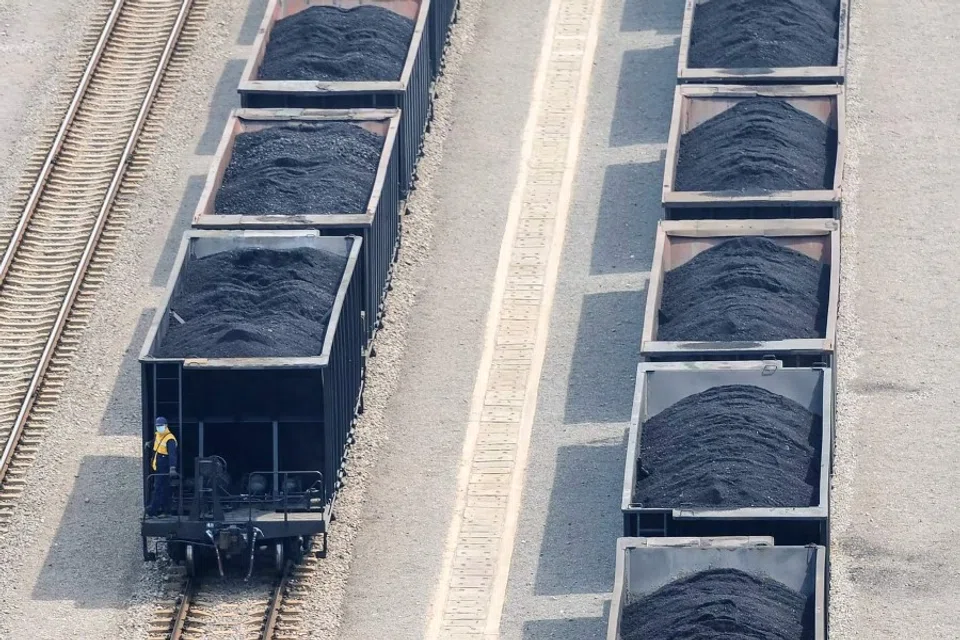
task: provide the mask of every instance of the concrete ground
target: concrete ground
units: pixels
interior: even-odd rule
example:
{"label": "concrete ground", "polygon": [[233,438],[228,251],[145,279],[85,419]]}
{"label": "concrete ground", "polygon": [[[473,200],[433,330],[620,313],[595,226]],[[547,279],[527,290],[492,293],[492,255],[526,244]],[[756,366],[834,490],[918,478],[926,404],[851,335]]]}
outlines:
{"label": "concrete ground", "polygon": [[[519,526],[501,631],[504,638],[599,638],[605,635],[603,618],[613,581],[613,552],[620,525],[619,504],[626,427],[629,420],[647,280],[659,208],[662,156],[668,133],[682,8],[677,3],[609,0],[605,4],[574,196],[553,312]],[[432,276],[418,299],[401,386],[389,409],[390,438],[368,492],[368,505],[350,577],[341,637],[359,640],[389,631],[392,639],[422,638],[438,576],[469,406],[482,346],[483,323],[505,215],[513,183],[536,57],[547,2],[498,4],[487,0],[478,40],[459,82],[455,125],[445,147],[444,162],[460,170],[439,177],[443,193]],[[461,182],[466,163],[479,163],[490,178],[477,185]],[[504,49],[512,50],[512,75],[499,76],[496,60]],[[493,112],[478,107],[472,97],[485,87]],[[469,236],[471,251],[464,255],[460,244],[441,240]],[[467,280],[455,269],[465,258],[469,263]]]}
{"label": "concrete ground", "polygon": [[960,225],[956,210],[960,194],[960,121],[954,115],[960,94],[955,85],[934,79],[941,73],[955,77],[960,6],[948,0],[912,3],[853,1],[852,62],[848,101],[848,162],[843,233],[839,422],[837,431],[833,521],[831,630],[833,639],[872,638],[960,639],[960,550],[955,541],[960,522],[960,427],[956,426],[960,393],[960,362],[955,355],[960,339],[960,284],[956,264]]}
{"label": "concrete ground", "polygon": [[[956,406],[957,365],[951,357],[960,284],[952,268],[959,225],[951,207],[958,191],[960,124],[953,116],[957,93],[948,82],[930,86],[931,68],[949,77],[960,9],[946,0],[910,4],[854,0],[847,184],[843,247],[840,396],[834,503],[832,630],[834,638],[960,638],[960,555],[950,537],[960,523],[960,433],[949,419]],[[675,0],[606,0],[576,183],[550,332],[502,627],[503,638],[585,640],[604,637],[619,511],[624,446],[654,233],[674,79],[682,2]],[[400,385],[385,407],[384,439],[372,463],[337,638],[422,638],[439,572],[493,277],[516,168],[548,1],[484,0],[469,21],[476,36],[459,70],[441,168],[432,178],[435,224],[418,296],[405,328],[406,351],[397,368]],[[0,541],[0,638],[133,637],[149,612],[157,575],[140,562],[136,523],[139,506],[136,355],[223,124],[264,0],[229,0],[212,8],[202,53],[195,58],[124,243],[63,399],[64,423],[50,436],[35,473],[36,488],[18,516],[19,533]],[[93,2],[45,1],[41,20],[0,0],[0,78],[0,150],[6,158],[30,147],[39,122],[30,105],[69,50],[68,25],[80,24]],[[4,196],[20,170],[16,156],[1,175]]]}

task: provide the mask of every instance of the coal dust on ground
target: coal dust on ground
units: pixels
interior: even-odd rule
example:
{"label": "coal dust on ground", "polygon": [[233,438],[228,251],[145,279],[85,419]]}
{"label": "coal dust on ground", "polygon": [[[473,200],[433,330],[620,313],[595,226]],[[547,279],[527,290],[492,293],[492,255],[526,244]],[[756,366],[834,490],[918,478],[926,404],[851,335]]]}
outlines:
{"label": "coal dust on ground", "polygon": [[682,507],[721,508],[774,507],[809,507],[819,504],[822,419],[794,401],[761,388],[748,385],[724,385],[686,397],[643,423],[640,445],[639,473],[633,501],[646,507],[678,508]]}
{"label": "coal dust on ground", "polygon": [[391,10],[376,5],[362,5],[351,9],[326,6],[313,6],[277,21],[270,34],[258,76],[259,80],[377,81],[399,81],[415,26],[414,21]]}
{"label": "coal dust on ground", "polygon": [[701,253],[688,262],[667,272],[664,276],[656,339],[664,341],[707,342],[747,342],[821,338],[825,336],[829,291],[829,266],[762,236],[745,236],[730,239]]}
{"label": "coal dust on ground", "polygon": [[836,152],[836,133],[817,118],[795,107],[784,99],[759,97],[746,99],[695,127],[680,138],[674,191],[721,191],[746,192],[788,190],[815,190],[832,189]]}
{"label": "coal dust on ground", "polygon": [[696,5],[690,40],[689,63],[690,68],[766,68],[832,66],[837,63],[839,2],[834,0],[711,0]]}
{"label": "coal dust on ground", "polygon": [[214,208],[216,214],[262,215],[267,214],[290,215],[361,214],[366,212],[375,180],[384,142],[383,137],[347,122],[289,124],[241,134],[236,137],[232,155],[215,199]]}
{"label": "coal dust on ground", "polygon": [[183,325],[171,315],[167,332],[153,355],[172,358],[195,357],[218,358],[259,357],[308,357],[321,355],[325,331],[346,264],[346,258],[316,249],[271,250],[260,248],[243,248],[218,253],[187,262],[181,274],[179,291],[170,302],[170,309],[184,321]]}
{"label": "coal dust on ground", "polygon": [[768,577],[755,575],[734,569],[713,569],[680,578],[641,598],[627,604],[623,611],[620,628],[622,640],[814,640],[814,603],[812,597],[805,596]]}

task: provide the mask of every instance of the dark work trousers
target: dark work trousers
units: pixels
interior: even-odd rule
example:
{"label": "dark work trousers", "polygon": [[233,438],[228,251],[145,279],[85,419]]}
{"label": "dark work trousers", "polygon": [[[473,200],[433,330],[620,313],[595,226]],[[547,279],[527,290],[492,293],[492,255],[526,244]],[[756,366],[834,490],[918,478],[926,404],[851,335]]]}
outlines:
{"label": "dark work trousers", "polygon": [[155,477],[154,488],[152,498],[147,510],[148,515],[157,515],[168,510],[170,499],[170,479],[169,475],[159,475]]}

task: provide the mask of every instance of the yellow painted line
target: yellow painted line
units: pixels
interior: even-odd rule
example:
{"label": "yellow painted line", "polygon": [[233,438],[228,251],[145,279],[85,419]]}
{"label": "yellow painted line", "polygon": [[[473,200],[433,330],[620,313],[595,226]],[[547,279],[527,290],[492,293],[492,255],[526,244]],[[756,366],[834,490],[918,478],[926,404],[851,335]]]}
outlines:
{"label": "yellow painted line", "polygon": [[515,540],[531,433],[573,185],[602,10],[603,0],[551,0],[529,113],[523,135],[520,166],[505,229],[486,328],[485,343],[475,387],[459,473],[455,507],[426,635],[429,640],[497,640]]}

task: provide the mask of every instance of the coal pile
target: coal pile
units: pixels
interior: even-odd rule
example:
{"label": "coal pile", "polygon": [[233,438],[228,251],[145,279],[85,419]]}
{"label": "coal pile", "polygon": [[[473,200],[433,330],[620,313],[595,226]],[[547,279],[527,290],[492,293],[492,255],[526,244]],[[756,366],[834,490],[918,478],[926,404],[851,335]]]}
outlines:
{"label": "coal pile", "polygon": [[836,152],[836,132],[813,116],[780,99],[758,97],[745,99],[681,136],[674,190],[679,191],[738,191],[813,190],[832,189]]}
{"label": "coal pile", "polygon": [[825,337],[829,292],[829,266],[758,235],[730,239],[699,254],[688,262],[664,274],[657,340],[690,342],[771,341],[793,339],[815,339]]}
{"label": "coal pile", "polygon": [[662,411],[643,424],[640,445],[640,469],[634,495],[635,502],[646,507],[676,508],[692,507],[746,508],[751,507],[805,507],[818,505],[822,423],[821,418],[794,401],[758,387],[747,385],[724,385],[689,396]]}
{"label": "coal pile", "polygon": [[372,191],[384,142],[381,136],[346,122],[325,122],[284,125],[241,134],[236,137],[233,152],[215,199],[214,208],[216,214],[260,215],[265,214],[303,215],[311,214],[364,213]]}
{"label": "coal pile", "polygon": [[257,79],[264,80],[369,81],[399,81],[415,27],[415,21],[382,7],[370,5],[362,5],[348,10],[326,6],[315,6],[277,21],[273,26]]}
{"label": "coal pile", "polygon": [[819,66],[833,66],[837,63],[839,0],[711,0],[696,7],[692,29],[688,60],[690,68],[765,68]]}
{"label": "coal pile", "polygon": [[183,325],[171,317],[168,330],[154,354],[158,357],[182,358],[187,357],[223,358],[254,357],[312,357],[321,354],[325,331],[346,264],[346,258],[315,249],[271,250],[260,248],[243,248],[218,253],[188,262],[181,273],[179,291],[171,300],[169,308],[184,320]]}
{"label": "coal pile", "polygon": [[768,577],[759,577],[736,569],[713,569],[680,578],[652,593],[627,605],[622,612],[621,637],[627,640],[814,640],[814,603],[812,597],[805,596]]}

